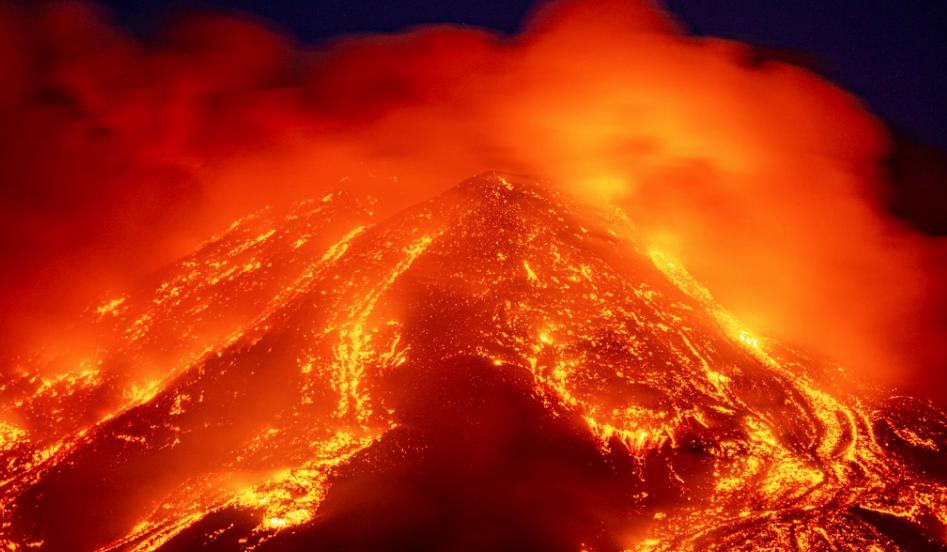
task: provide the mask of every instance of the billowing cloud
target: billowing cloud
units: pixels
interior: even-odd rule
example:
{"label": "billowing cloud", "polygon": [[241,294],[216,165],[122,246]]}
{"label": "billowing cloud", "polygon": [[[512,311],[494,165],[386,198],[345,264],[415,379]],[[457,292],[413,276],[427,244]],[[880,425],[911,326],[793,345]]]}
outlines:
{"label": "billowing cloud", "polygon": [[803,69],[777,62],[762,62],[750,47],[728,41],[687,37],[670,18],[643,3],[615,1],[550,3],[534,16],[524,32],[511,38],[452,26],[423,27],[402,34],[353,37],[308,49],[260,22],[209,14],[179,18],[153,40],[143,41],[112,25],[99,8],[79,2],[0,10],[0,114],[0,162],[5,350],[16,353],[24,343],[49,342],[62,322],[107,288],[118,288],[184,253],[235,218],[264,205],[283,205],[342,186],[379,195],[381,210],[393,211],[482,171],[496,169],[542,177],[592,201],[618,203],[658,247],[681,259],[720,301],[755,330],[838,361],[857,373],[901,383],[937,380],[944,359],[943,245],[888,215],[889,177],[882,165],[890,145],[884,129],[855,98]]}

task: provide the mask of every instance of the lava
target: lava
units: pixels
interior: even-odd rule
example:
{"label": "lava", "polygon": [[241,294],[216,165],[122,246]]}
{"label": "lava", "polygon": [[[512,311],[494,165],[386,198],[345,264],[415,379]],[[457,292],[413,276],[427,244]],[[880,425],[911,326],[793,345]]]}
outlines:
{"label": "lava", "polygon": [[568,0],[544,4],[513,37],[467,28],[426,26],[395,34],[358,36],[306,49],[260,22],[214,14],[183,16],[149,41],[129,35],[85,2],[0,5],[0,181],[0,255],[9,269],[0,273],[0,546],[12,551],[335,550],[523,550],[603,552],[662,550],[947,550],[947,416],[942,409],[945,344],[944,242],[891,217],[884,200],[907,213],[881,165],[889,146],[884,128],[851,96],[814,75],[742,44],[689,36],[659,9],[634,0]]}
{"label": "lava", "polygon": [[[9,270],[0,272],[0,371],[14,373],[6,358],[32,355],[37,349],[98,345],[98,333],[65,332],[78,312],[97,299],[103,313],[121,311],[125,288],[194,250],[202,239],[266,204],[279,211],[340,188],[380,199],[373,209],[388,215],[444,191],[455,182],[487,170],[534,175],[590,202],[617,204],[632,217],[646,239],[681,262],[731,311],[754,330],[833,360],[884,386],[903,385],[913,393],[943,395],[947,342],[944,242],[892,216],[889,209],[908,214],[924,192],[890,184],[897,174],[919,172],[936,182],[937,171],[903,159],[886,170],[892,139],[858,99],[812,73],[754,46],[690,35],[651,2],[636,0],[569,0],[544,2],[513,36],[457,26],[428,25],[392,34],[349,36],[318,45],[302,45],[265,22],[212,12],[169,18],[143,38],[112,23],[102,9],[79,0],[17,3],[0,7],[0,140],[0,213],[0,254]],[[44,375],[53,379],[72,369],[69,363]],[[266,273],[246,263],[228,270]]]}
{"label": "lava", "polygon": [[519,549],[588,551],[812,549],[916,550],[947,547],[947,477],[942,453],[947,444],[947,416],[932,404],[900,395],[880,402],[842,369],[750,332],[676,261],[643,239],[639,230],[619,209],[601,209],[526,179],[491,172],[391,216],[372,213],[373,201],[342,192],[297,205],[286,213],[263,211],[241,221],[119,297],[107,297],[87,311],[84,323],[100,336],[99,345],[60,377],[44,378],[39,356],[2,387],[2,426],[1,537],[8,550],[236,550]]}

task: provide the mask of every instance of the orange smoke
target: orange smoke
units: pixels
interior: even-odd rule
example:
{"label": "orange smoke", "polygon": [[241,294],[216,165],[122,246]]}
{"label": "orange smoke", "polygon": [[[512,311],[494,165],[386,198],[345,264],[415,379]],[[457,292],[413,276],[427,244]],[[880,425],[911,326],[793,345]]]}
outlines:
{"label": "orange smoke", "polygon": [[427,27],[396,35],[352,37],[318,49],[304,49],[261,23],[209,14],[181,19],[148,44],[112,26],[96,7],[80,3],[58,3],[32,9],[0,9],[0,157],[2,242],[6,352],[18,352],[25,337],[49,343],[63,320],[108,287],[117,288],[193,248],[196,242],[238,216],[267,204],[278,206],[336,188],[357,187],[380,196],[380,209],[390,211],[435,193],[472,174],[492,169],[540,176],[592,201],[618,203],[660,248],[683,261],[748,327],[835,360],[874,379],[937,381],[946,358],[941,244],[892,219],[885,211],[888,189],[881,163],[889,146],[885,131],[851,96],[802,69],[776,62],[756,63],[747,46],[725,41],[688,37],[665,15],[642,2],[590,0],[548,4],[517,37],[505,38],[467,28]]}

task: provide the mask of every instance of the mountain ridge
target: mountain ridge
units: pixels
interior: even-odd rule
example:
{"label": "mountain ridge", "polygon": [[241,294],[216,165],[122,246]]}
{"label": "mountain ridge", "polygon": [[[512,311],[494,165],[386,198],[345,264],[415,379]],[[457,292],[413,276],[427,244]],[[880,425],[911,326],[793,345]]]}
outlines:
{"label": "mountain ridge", "polygon": [[[203,282],[157,303],[146,330],[124,334],[129,341],[181,331],[193,313],[223,309],[244,295],[258,311],[228,337],[113,415],[64,439],[71,443],[0,488],[13,521],[3,532],[12,542],[42,542],[46,550],[165,550],[421,549],[618,550],[741,549],[871,543],[888,548],[921,539],[935,546],[943,486],[922,460],[894,460],[898,431],[888,430],[886,449],[874,434],[877,427],[921,432],[917,443],[947,446],[936,425],[909,427],[807,367],[808,361],[743,329],[671,260],[647,248],[621,213],[602,214],[540,184],[487,172],[421,204],[374,223],[363,207],[344,207],[330,232],[297,258],[292,247],[321,211],[269,221],[228,245],[226,234],[200,251],[224,250],[223,260],[182,261],[151,289]],[[899,512],[897,527],[858,512]],[[271,282],[265,294],[245,278]],[[295,266],[279,278],[281,258]],[[170,327],[154,329],[163,313]],[[77,489],[98,496],[94,506]]]}

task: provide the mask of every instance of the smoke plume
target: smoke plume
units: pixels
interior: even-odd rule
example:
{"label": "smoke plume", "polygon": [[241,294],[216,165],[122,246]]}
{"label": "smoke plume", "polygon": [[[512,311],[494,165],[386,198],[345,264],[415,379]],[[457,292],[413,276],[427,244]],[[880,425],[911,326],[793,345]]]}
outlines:
{"label": "smoke plume", "polygon": [[931,394],[946,359],[943,244],[887,213],[892,190],[883,162],[891,146],[885,128],[852,96],[802,68],[760,58],[751,47],[727,41],[689,37],[670,17],[643,1],[579,1],[545,4],[518,35],[506,37],[470,28],[428,25],[399,34],[350,37],[307,48],[262,22],[216,14],[182,15],[146,42],[113,25],[98,6],[72,2],[0,7],[0,211],[5,353],[15,354],[38,343],[55,345],[64,322],[106,290],[119,288],[181,255],[237,217],[266,205],[282,206],[338,188],[355,188],[378,195],[380,210],[393,211],[487,169],[541,177],[591,201],[621,205],[655,246],[680,259],[723,303],[754,330],[837,361],[868,380],[911,384]]}

